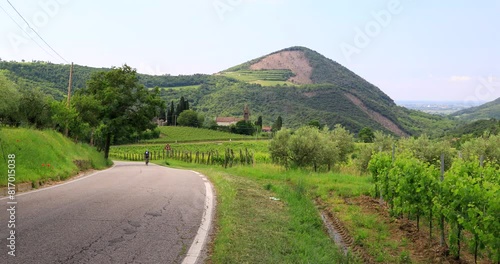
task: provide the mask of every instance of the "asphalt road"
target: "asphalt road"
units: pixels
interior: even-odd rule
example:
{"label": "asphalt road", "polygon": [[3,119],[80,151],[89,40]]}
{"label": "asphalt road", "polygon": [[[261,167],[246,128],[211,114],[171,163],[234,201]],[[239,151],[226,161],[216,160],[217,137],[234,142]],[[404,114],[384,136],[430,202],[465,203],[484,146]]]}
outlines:
{"label": "asphalt road", "polygon": [[[162,167],[151,164],[147,167],[143,163],[115,162],[115,167],[97,174],[52,188],[20,194],[16,197],[15,234],[15,257],[8,255],[8,239],[10,230],[7,226],[10,216],[6,209],[0,210],[0,263],[179,263],[183,261],[198,231],[204,212],[206,187],[202,178],[193,172]],[[8,200],[1,199],[2,208],[9,208]]]}

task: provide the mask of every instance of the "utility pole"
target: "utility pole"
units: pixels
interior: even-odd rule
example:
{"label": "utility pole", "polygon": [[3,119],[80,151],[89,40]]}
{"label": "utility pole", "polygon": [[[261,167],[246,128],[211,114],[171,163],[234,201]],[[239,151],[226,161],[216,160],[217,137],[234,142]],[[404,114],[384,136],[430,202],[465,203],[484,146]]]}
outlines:
{"label": "utility pole", "polygon": [[73,63],[71,63],[70,74],[69,79],[68,92],[67,105],[69,108],[70,104],[71,92],[72,85],[73,69]]}
{"label": "utility pole", "polygon": [[[73,70],[73,61],[71,64],[70,70],[69,83],[68,88],[67,105],[68,109],[70,107],[70,103],[71,93],[72,84]],[[65,136],[68,137],[69,131],[68,126],[68,122],[67,120],[65,131]]]}

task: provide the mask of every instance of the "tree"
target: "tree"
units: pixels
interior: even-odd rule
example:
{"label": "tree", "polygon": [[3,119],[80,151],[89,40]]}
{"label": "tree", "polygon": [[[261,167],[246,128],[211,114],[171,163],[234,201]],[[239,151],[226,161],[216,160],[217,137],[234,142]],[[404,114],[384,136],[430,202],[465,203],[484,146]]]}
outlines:
{"label": "tree", "polygon": [[166,121],[167,117],[167,110],[166,106],[162,106],[159,110],[158,118],[164,121]]}
{"label": "tree", "polygon": [[[86,125],[81,126],[89,129],[88,133],[82,130],[78,132],[81,140],[89,140],[90,145],[94,145],[94,137],[96,129],[100,126],[100,118],[95,114],[105,110],[103,105],[92,95],[84,95],[78,91],[72,98],[71,103],[78,113],[80,121]],[[102,148],[99,145],[98,148]]]}
{"label": "tree", "polygon": [[217,130],[218,124],[217,126],[217,122],[213,119],[207,118],[209,119],[204,120],[204,124],[203,122],[205,128],[213,130]]}
{"label": "tree", "polygon": [[274,123],[272,127],[273,132],[277,132],[277,131],[281,130],[283,121],[281,116],[278,116],[278,117]]}
{"label": "tree", "polygon": [[362,142],[367,143],[372,143],[375,137],[373,132],[369,127],[365,127],[359,131],[358,136],[358,137]]}
{"label": "tree", "polygon": [[69,108],[67,105],[67,103],[64,99],[63,101],[53,101],[51,105],[52,118],[53,128],[58,130],[61,132],[65,131],[67,128],[71,135],[77,137],[77,135],[80,131],[79,127],[82,122],[78,115],[78,113],[72,104]]}
{"label": "tree", "polygon": [[2,102],[0,105],[0,123],[14,124],[18,122],[18,117],[19,105],[21,96],[14,83],[9,80],[0,71],[0,101]]}
{"label": "tree", "polygon": [[304,167],[312,165],[314,167],[315,171],[321,160],[322,150],[322,146],[321,142],[323,141],[322,136],[317,128],[308,126],[299,128],[290,138],[289,143],[290,154],[290,158],[296,166],[300,167]]}
{"label": "tree", "polygon": [[195,127],[201,127],[203,120],[200,124],[200,120],[198,114],[198,113],[193,110],[184,110],[179,116],[177,120],[177,121],[180,126]]}
{"label": "tree", "polygon": [[171,101],[170,108],[168,111],[167,118],[167,124],[168,126],[172,126],[175,125],[174,122],[174,118],[175,112],[174,103],[175,102]]}
{"label": "tree", "polygon": [[19,107],[20,118],[21,122],[26,122],[31,125],[33,125],[38,129],[50,127],[51,125],[51,105],[53,98],[47,95],[38,88],[32,89],[22,89]]}
{"label": "tree", "polygon": [[113,67],[110,71],[103,71],[95,73],[87,83],[87,87],[78,91],[82,97],[89,97],[97,103],[99,107],[93,110],[93,114],[99,121],[99,133],[103,136],[98,141],[99,146],[103,149],[105,158],[108,158],[111,144],[114,137],[121,137],[128,134],[139,133],[148,129],[154,129],[155,125],[152,121],[164,103],[159,97],[159,89],[157,88],[150,91],[139,83],[136,71],[126,64],[122,67],[118,68]]}
{"label": "tree", "polygon": [[291,131],[285,129],[278,132],[269,144],[269,149],[271,156],[273,162],[288,168],[289,164],[289,148],[288,143],[291,135]]}
{"label": "tree", "polygon": [[255,129],[251,122],[243,120],[237,122],[234,128],[234,133],[245,135],[252,135],[255,131]]}
{"label": "tree", "polygon": [[321,134],[321,140],[319,143],[321,146],[320,164],[324,164],[327,166],[327,170],[330,171],[331,169],[339,159],[340,153],[339,142],[337,141],[331,140],[328,135],[329,135],[328,127],[324,127]]}
{"label": "tree", "polygon": [[319,121],[317,120],[311,120],[308,124],[308,126],[317,127],[315,128],[321,129],[321,125]]}
{"label": "tree", "polygon": [[344,162],[346,162],[349,154],[353,152],[355,147],[352,134],[342,126],[338,124],[337,124],[334,129],[335,130],[330,131],[329,136],[330,140],[337,142],[337,144],[339,148],[339,161]]}
{"label": "tree", "polygon": [[357,168],[362,172],[367,172],[369,162],[374,152],[388,151],[392,150],[395,140],[391,135],[387,135],[380,131],[375,131],[374,134],[373,144],[369,144],[362,146],[359,152],[355,161]]}
{"label": "tree", "polygon": [[189,101],[184,98],[182,95],[176,107],[174,112],[173,105],[173,101],[172,101],[170,109],[171,114],[172,112],[171,119],[172,122],[169,123],[172,125],[177,125],[178,123],[178,119],[181,113],[187,110],[189,110]]}
{"label": "tree", "polygon": [[453,158],[455,155],[455,150],[452,148],[450,143],[446,141],[441,141],[431,140],[428,135],[423,134],[417,138],[406,138],[399,140],[398,149],[400,151],[404,151],[409,152],[415,157],[425,162],[427,162],[436,166],[440,166],[441,163],[440,160],[441,155],[444,154],[444,158],[445,170],[448,170],[451,166],[453,162]]}
{"label": "tree", "polygon": [[259,116],[257,121],[255,123],[256,126],[259,130],[259,132],[262,128],[263,123],[262,116]]}

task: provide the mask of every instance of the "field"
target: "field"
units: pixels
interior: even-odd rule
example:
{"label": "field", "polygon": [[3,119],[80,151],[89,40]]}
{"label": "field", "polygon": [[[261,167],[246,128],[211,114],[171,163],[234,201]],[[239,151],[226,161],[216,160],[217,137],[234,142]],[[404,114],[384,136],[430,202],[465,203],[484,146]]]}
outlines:
{"label": "field", "polygon": [[[248,150],[253,154],[256,162],[261,162],[266,163],[270,162],[268,150],[268,141],[262,140],[251,140],[249,141],[218,141],[194,143],[169,143],[171,150],[196,153],[194,152],[207,153],[211,151],[215,151],[223,155],[226,149],[231,149],[236,152]],[[164,152],[165,144],[149,144],[147,145],[136,145],[116,146],[112,146],[110,150],[110,156],[117,158],[120,158],[124,153],[142,155],[146,149],[151,152],[160,153]]]}
{"label": "field", "polygon": [[[20,128],[15,129],[11,128],[1,128],[0,133],[0,141],[3,158],[0,161],[0,167],[6,168],[6,155],[15,154],[16,168],[16,183],[28,182],[32,182],[40,180],[54,180],[65,179],[78,173],[80,169],[73,161],[78,160],[85,161],[90,167],[100,169],[107,167],[108,165],[102,154],[85,144],[76,144],[59,133],[49,130],[43,131]],[[7,177],[0,177],[0,186],[7,186]]]}
{"label": "field", "polygon": [[163,126],[159,127],[160,133],[160,138],[156,139],[146,140],[145,143],[172,143],[204,141],[243,140],[248,140],[255,139],[255,137],[244,135],[235,134],[212,130],[200,128],[195,128],[175,126]]}
{"label": "field", "polygon": [[287,81],[279,81],[261,80],[258,80],[250,82],[251,83],[259,84],[263,86],[279,86],[277,85],[284,86],[296,86],[295,84]]}
{"label": "field", "polygon": [[233,72],[225,72],[221,74],[241,81],[254,83],[258,83],[264,86],[273,86],[278,84],[283,85],[285,84],[290,85],[295,85],[287,80],[294,75],[290,70],[263,70],[257,71],[243,70]]}
{"label": "field", "polygon": [[[440,213],[432,204],[440,205],[438,200],[419,202],[424,196],[418,184],[424,184],[429,192],[438,186],[433,182],[426,184],[427,173],[435,175],[436,168],[418,168],[422,162],[413,163],[405,159],[405,155],[397,153],[395,166],[401,163],[403,167],[391,168],[390,155],[380,163],[380,171],[397,172],[399,176],[392,178],[388,186],[400,186],[397,192],[384,193],[384,201],[380,200],[377,194],[386,174],[370,176],[360,173],[356,168],[355,157],[359,157],[361,149],[372,145],[358,142],[350,161],[335,168],[335,172],[312,172],[310,168],[286,170],[271,163],[268,146],[270,141],[244,140],[236,141],[197,142],[170,144],[173,150],[189,153],[217,151],[221,156],[228,147],[236,152],[248,150],[255,155],[253,163],[237,162],[226,168],[219,163],[195,162],[193,157],[181,158],[172,157],[153,161],[163,165],[193,169],[203,172],[215,185],[219,199],[217,235],[215,239],[212,259],[214,263],[228,263],[241,262],[251,254],[250,262],[279,263],[300,263],[312,260],[316,263],[330,263],[334,258],[338,262],[348,262],[389,263],[454,263],[453,257],[456,247],[452,218],[450,209],[446,214],[446,234],[450,241],[450,256],[443,255],[439,242],[439,224],[436,218]],[[495,166],[477,173],[477,164],[472,167],[468,165],[450,170],[444,178],[449,178],[442,187],[453,193],[454,185],[447,186],[447,182],[458,182],[463,176],[452,176],[468,170],[476,171],[474,175],[483,175],[485,181],[484,192],[494,198],[494,181],[486,179],[495,179]],[[493,245],[496,231],[478,233],[486,247],[479,250],[477,263],[486,263],[495,258]],[[463,225],[461,258],[467,263],[474,261],[474,235],[468,225]],[[112,148],[112,153],[143,153],[145,148],[158,152],[163,150],[164,144],[151,145],[117,146]],[[334,249],[322,244],[323,239],[330,239],[325,231],[317,233],[324,228],[320,215],[332,223],[342,239],[332,244]],[[495,214],[494,202],[480,204],[484,214]],[[347,257],[338,251],[337,245],[346,246],[351,251]],[[392,205],[393,194],[398,194],[397,201],[405,201],[396,207]],[[464,184],[463,188],[471,194],[476,185]],[[467,208],[475,204],[479,193],[475,193]],[[321,245],[317,248],[309,248],[311,242]],[[432,209],[431,219],[425,214],[430,211],[429,205]],[[432,193],[430,197],[445,197]],[[308,235],[316,233],[314,240]],[[279,224],[280,220],[284,225],[283,229]],[[302,244],[296,241],[308,241]],[[236,154],[237,159],[242,155]]]}
{"label": "field", "polygon": [[168,90],[195,90],[201,87],[199,86],[201,85],[192,85],[188,86],[184,86],[168,87],[162,87],[159,89]]}

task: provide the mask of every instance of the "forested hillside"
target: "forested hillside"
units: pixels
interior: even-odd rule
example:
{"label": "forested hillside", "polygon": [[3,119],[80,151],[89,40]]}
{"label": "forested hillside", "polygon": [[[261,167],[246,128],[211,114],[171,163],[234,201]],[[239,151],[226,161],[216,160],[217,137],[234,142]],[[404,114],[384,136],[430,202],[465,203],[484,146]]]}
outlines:
{"label": "forested hillside", "polygon": [[484,104],[480,106],[462,110],[452,114],[452,116],[458,117],[459,119],[472,121],[482,119],[489,119],[491,118],[500,119],[500,98],[498,98],[491,102]]}
{"label": "forested hillside", "polygon": [[[331,127],[339,123],[355,133],[366,127],[376,130],[381,130],[395,135],[402,136],[425,133],[436,135],[453,128],[457,125],[453,120],[421,113],[396,106],[392,99],[375,86],[341,65],[312,50],[301,47],[292,47],[256,59],[213,75],[200,74],[180,76],[172,76],[168,75],[156,76],[137,74],[139,81],[147,88],[159,87],[161,96],[167,104],[184,96],[189,102],[191,108],[203,114],[207,120],[212,120],[217,116],[242,116],[245,104],[249,104],[252,122],[259,116],[263,116],[263,126],[270,126],[281,115],[284,126],[295,128],[315,120],[321,124]],[[58,100],[63,99],[67,93],[70,66],[43,62],[10,62],[0,61],[0,69],[4,76],[15,83],[20,90],[38,87],[43,92]],[[94,72],[111,70],[74,65],[73,92],[83,88]]]}

